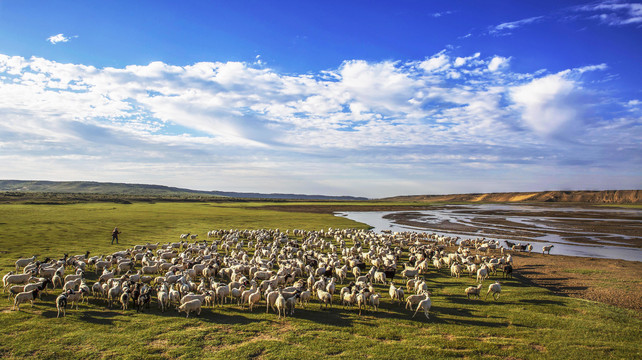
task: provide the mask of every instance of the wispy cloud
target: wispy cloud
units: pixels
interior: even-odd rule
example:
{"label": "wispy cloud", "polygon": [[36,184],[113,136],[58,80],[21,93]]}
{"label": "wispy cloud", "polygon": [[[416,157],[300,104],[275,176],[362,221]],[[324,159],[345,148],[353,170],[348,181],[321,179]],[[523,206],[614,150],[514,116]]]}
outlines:
{"label": "wispy cloud", "polygon": [[63,42],[67,42],[71,39],[73,38],[77,38],[77,36],[65,36],[65,35],[61,33],[56,35],[51,36],[46,39],[48,41],[52,44],[55,44]]}
{"label": "wispy cloud", "polygon": [[493,26],[489,29],[489,33],[495,35],[508,35],[514,30],[527,25],[542,21],[544,18],[544,16],[535,16],[537,17],[532,17],[510,22],[503,23],[495,26]]}
{"label": "wispy cloud", "polygon": [[580,12],[591,13],[590,18],[597,19],[602,23],[612,26],[621,26],[642,24],[642,3],[630,3],[618,1],[605,1],[581,6],[573,8],[575,11]]}
{"label": "wispy cloud", "polygon": [[[473,54],[459,58],[444,50],[421,61],[382,61],[346,60],[339,67],[316,74],[282,74],[259,63],[203,62],[180,67],[160,62],[116,68],[65,64],[36,57],[0,56],[0,145],[10,176],[16,178],[73,178],[151,182],[141,178],[141,172],[164,180],[165,184],[201,187],[196,178],[213,178],[210,189],[257,190],[252,178],[275,179],[265,191],[343,193],[373,196],[398,192],[398,188],[386,190],[386,185],[404,179],[410,192],[425,192],[425,178],[434,178],[446,186],[448,178],[437,179],[453,169],[507,169],[528,164],[530,170],[512,174],[518,178],[535,170],[563,163],[590,163],[595,167],[612,166],[634,155],[642,132],[639,107],[622,105],[622,115],[616,119],[601,115],[588,85],[582,82],[583,73],[605,71],[606,64],[583,66],[552,74],[542,71],[529,75],[510,71],[510,56]],[[611,134],[617,134],[618,147],[624,149],[614,158],[593,155],[611,153]],[[572,132],[582,135],[571,146],[564,135]],[[101,163],[101,178],[96,178],[96,163]],[[192,180],[176,174],[198,173]]]}
{"label": "wispy cloud", "polygon": [[455,13],[455,11],[452,11],[448,10],[450,11],[436,12],[431,14],[431,16],[437,18],[448,15]]}

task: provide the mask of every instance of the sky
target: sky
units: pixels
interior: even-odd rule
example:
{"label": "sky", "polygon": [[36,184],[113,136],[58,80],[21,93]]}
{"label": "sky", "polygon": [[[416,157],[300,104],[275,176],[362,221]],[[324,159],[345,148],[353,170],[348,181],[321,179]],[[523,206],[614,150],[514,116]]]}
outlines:
{"label": "sky", "polygon": [[0,173],[1,179],[122,182],[165,185],[201,190],[362,196],[375,198],[398,195],[563,190],[642,189],[642,2],[636,1],[278,1],[30,1],[0,0]]}

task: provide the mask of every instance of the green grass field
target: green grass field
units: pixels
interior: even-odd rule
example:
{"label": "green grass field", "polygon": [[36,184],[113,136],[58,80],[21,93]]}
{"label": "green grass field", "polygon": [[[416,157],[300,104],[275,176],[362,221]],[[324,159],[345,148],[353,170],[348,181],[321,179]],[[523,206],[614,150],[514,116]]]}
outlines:
{"label": "green grass field", "polygon": [[[382,359],[413,358],[568,359],[641,358],[642,321],[638,313],[598,303],[558,296],[519,277],[503,281],[500,300],[467,300],[462,289],[475,283],[471,277],[451,278],[444,269],[440,274],[433,270],[425,276],[432,292],[432,307],[429,321],[420,313],[413,320],[411,312],[389,302],[387,287],[377,286],[383,300],[379,312],[369,311],[360,316],[354,311],[337,305],[338,295],[332,310],[321,310],[315,300],[305,309],[298,308],[294,316],[280,321],[274,313],[265,314],[265,304],[253,311],[230,304],[204,309],[199,317],[188,318],[173,311],[161,313],[153,302],[151,311],[143,313],[107,309],[104,301],[92,299],[77,310],[68,310],[66,318],[57,319],[54,299],[60,290],[48,293],[32,307],[23,304],[20,311],[12,311],[6,296],[0,302],[0,358],[17,358],[143,358],[300,358]],[[202,240],[207,230],[272,228],[318,230],[324,228],[368,227],[343,218],[329,215],[260,210],[259,204],[237,203],[136,203],[129,205],[102,203],[63,205],[0,204],[0,266],[3,275],[13,268],[16,259],[37,254],[41,260],[47,256],[58,258],[64,253],[80,254],[88,250],[93,254],[106,254],[138,244],[177,241],[180,232],[198,233]],[[115,225],[122,230],[120,245],[109,246],[110,233]],[[88,271],[89,283],[94,283],[96,276]],[[396,277],[397,287],[405,283]]]}

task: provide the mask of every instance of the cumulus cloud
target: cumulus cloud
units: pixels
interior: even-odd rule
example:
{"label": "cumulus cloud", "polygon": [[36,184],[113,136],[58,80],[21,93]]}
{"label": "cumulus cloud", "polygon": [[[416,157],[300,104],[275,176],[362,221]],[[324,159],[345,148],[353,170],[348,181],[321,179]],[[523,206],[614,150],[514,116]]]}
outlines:
{"label": "cumulus cloud", "polygon": [[[186,187],[179,177],[171,178],[172,168],[199,173],[199,177],[216,179],[211,188],[254,191],[249,184],[257,177],[290,179],[264,191],[293,192],[312,192],[300,187],[307,183],[331,193],[364,194],[357,183],[361,179],[389,179],[389,168],[397,168],[401,177],[416,174],[418,168],[447,170],[448,166],[495,168],[558,161],[559,157],[547,139],[572,130],[590,137],[586,142],[611,146],[604,134],[619,132],[626,126],[628,135],[617,138],[621,147],[632,147],[640,131],[634,120],[623,118],[615,126],[608,118],[596,119],[589,124],[584,120],[587,89],[581,78],[585,72],[605,70],[606,64],[591,65],[554,73],[519,74],[509,70],[510,57],[481,55],[455,56],[445,50],[420,61],[344,61],[339,67],[316,74],[282,74],[261,64],[236,62],[203,62],[181,67],[161,62],[115,68],[60,63],[37,57],[0,56],[0,150],[16,159],[30,159],[5,176],[24,178],[61,176],[61,169],[78,174],[91,172],[97,159],[111,170],[113,182],[123,174],[133,174],[136,162],[150,173]],[[587,149],[563,160],[570,163],[583,160]],[[637,102],[624,107],[632,117]],[[315,178],[309,174],[328,174],[332,168],[332,177]],[[238,164],[252,164],[252,169],[242,168]],[[30,176],[27,169],[37,168],[41,168]],[[241,172],[251,178],[239,179]]]}
{"label": "cumulus cloud", "polygon": [[77,36],[69,37],[65,36],[65,35],[61,33],[56,35],[51,36],[46,39],[48,41],[52,44],[56,44],[62,42],[67,42],[72,38],[76,37]]}
{"label": "cumulus cloud", "polygon": [[503,57],[499,56],[494,56],[491,60],[487,67],[489,71],[494,72],[503,67],[507,66],[508,63],[510,59],[508,58]]}

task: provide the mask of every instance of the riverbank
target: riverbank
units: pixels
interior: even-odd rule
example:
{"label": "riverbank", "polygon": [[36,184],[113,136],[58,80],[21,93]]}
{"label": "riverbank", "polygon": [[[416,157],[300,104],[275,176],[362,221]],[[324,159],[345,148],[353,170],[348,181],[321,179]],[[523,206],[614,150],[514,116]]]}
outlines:
{"label": "riverbank", "polygon": [[516,277],[522,277],[536,286],[544,287],[559,295],[600,302],[619,307],[638,311],[642,310],[642,262],[620,260],[616,259],[604,259],[568,256],[554,255],[544,255],[540,253],[518,253],[513,253],[515,268]]}

